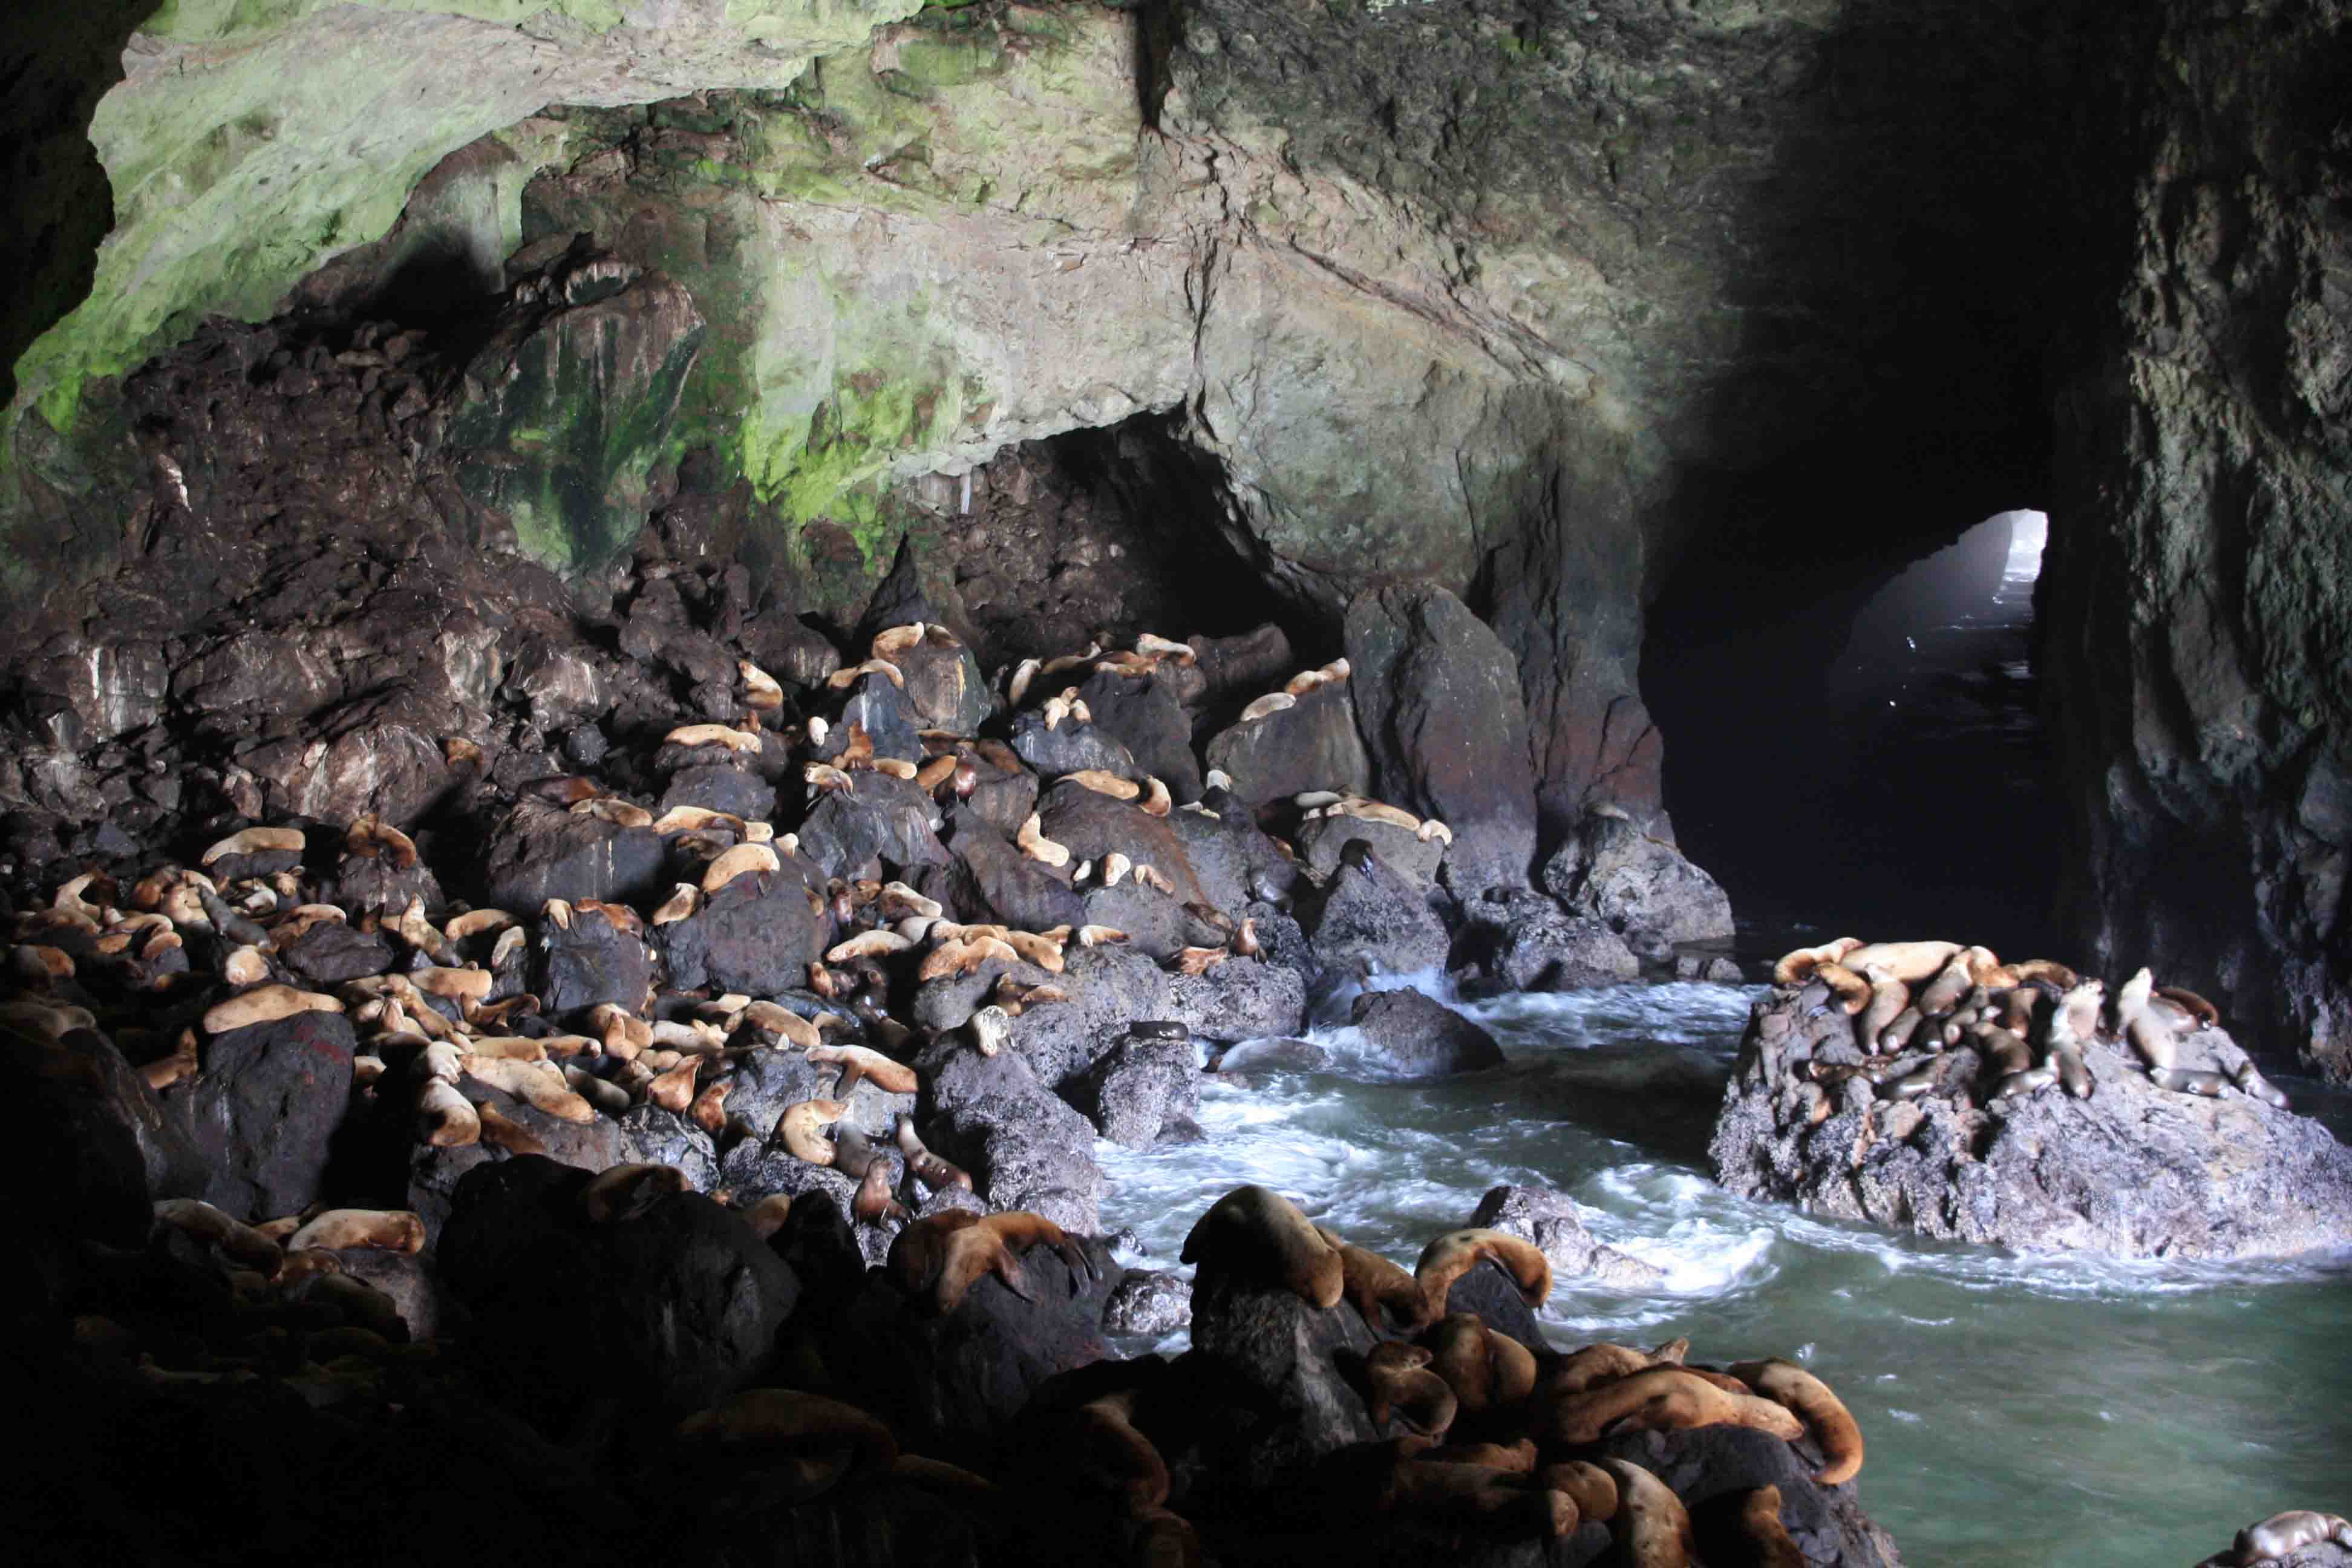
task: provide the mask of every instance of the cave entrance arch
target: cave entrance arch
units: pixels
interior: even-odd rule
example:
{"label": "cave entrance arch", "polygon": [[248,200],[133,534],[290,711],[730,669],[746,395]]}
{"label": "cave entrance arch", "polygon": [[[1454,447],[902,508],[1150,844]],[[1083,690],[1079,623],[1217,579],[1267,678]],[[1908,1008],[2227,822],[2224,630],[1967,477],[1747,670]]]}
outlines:
{"label": "cave entrance arch", "polygon": [[2044,731],[2034,666],[2033,597],[2049,522],[2040,511],[2012,509],[1877,554],[1769,574],[1735,554],[1687,563],[1653,608],[1641,681],[1665,742],[1664,794],[1683,850],[1724,882],[1740,922],[1743,947],[1772,952],[1818,934],[1977,941],[2017,957],[2052,952],[2063,812]]}

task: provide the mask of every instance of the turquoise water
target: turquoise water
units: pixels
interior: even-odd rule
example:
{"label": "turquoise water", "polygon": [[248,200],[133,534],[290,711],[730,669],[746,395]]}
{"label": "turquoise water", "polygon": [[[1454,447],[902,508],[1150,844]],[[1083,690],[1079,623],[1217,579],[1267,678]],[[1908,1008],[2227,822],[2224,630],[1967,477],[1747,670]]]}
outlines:
{"label": "turquoise water", "polygon": [[[1506,1067],[1431,1085],[1385,1081],[1351,1056],[1350,1030],[1318,1030],[1339,1070],[1276,1075],[1248,1089],[1211,1082],[1202,1099],[1206,1142],[1140,1152],[1098,1144],[1109,1184],[1103,1222],[1138,1238],[1124,1262],[1171,1268],[1193,1219],[1232,1185],[1255,1181],[1287,1193],[1318,1220],[1410,1268],[1431,1235],[1465,1224],[1484,1191],[1502,1182],[1552,1186],[1578,1199],[1596,1237],[1666,1270],[1664,1287],[1643,1293],[1560,1287],[1544,1317],[1556,1347],[1606,1338],[1645,1343],[1687,1333],[1698,1360],[1790,1354],[1832,1383],[1864,1426],[1869,1458],[1858,1483],[1864,1505],[1922,1568],[2043,1563],[2083,1568],[2195,1564],[2247,1523],[2287,1507],[2352,1510],[2352,1257],[2277,1265],[2147,1264],[2032,1258],[1912,1239],[1728,1196],[1709,1181],[1705,1148],[1752,990],[1679,984],[1462,1005],[1504,1044]],[[2352,1103],[2287,1078],[2284,1085],[2346,1137]]]}

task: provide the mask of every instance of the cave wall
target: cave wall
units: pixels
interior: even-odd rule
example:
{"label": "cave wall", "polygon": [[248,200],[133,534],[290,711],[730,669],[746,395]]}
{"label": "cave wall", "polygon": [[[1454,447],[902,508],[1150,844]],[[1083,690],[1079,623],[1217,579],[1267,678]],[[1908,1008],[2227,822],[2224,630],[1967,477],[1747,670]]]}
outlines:
{"label": "cave wall", "polygon": [[2211,993],[2227,1010],[2340,1078],[2352,1075],[2352,968],[2341,914],[2347,852],[2352,847],[2352,159],[2344,84],[2352,79],[2352,6],[2309,3],[2245,7],[2182,3],[2157,10],[2116,53],[2101,90],[2119,109],[2085,161],[2105,188],[2129,195],[2100,235],[2105,288],[2091,300],[2055,394],[2061,477],[2041,601],[2053,707],[2079,821],[2070,904],[2096,968],[2121,976],[2143,963]]}
{"label": "cave wall", "polygon": [[[171,520],[127,419],[122,378],[205,319],[385,308],[388,277],[489,294],[499,251],[576,230],[686,287],[704,324],[662,460],[698,452],[744,558],[852,602],[911,525],[896,489],[982,464],[1009,444],[1157,415],[1214,479],[1231,541],[1300,615],[1329,629],[1360,588],[1421,578],[1463,593],[1517,657],[1549,835],[1593,799],[1615,800],[1661,833],[1661,746],[1635,679],[1644,602],[1683,552],[1747,531],[1741,478],[1847,444],[1871,471],[1944,484],[1956,437],[2003,505],[2050,501],[2049,662],[2082,817],[2074,910],[2103,965],[2147,961],[2328,1044],[2344,1031],[2337,905],[2351,814],[2343,747],[2345,124],[2326,89],[2346,66],[2342,5],[2104,6],[1870,0],[1470,0],[1290,9],[1255,0],[940,8],[583,0],[247,7],[188,2],[155,8],[113,68],[103,15],[39,60],[25,110],[57,134],[86,110],[115,217],[79,305],[71,257],[13,308],[16,388],[0,448],[8,598],[72,619],[71,582],[136,563]],[[575,576],[593,576],[625,531],[551,538],[467,521]],[[21,170],[33,216],[90,186],[88,165],[55,157]],[[1780,554],[1842,552],[1817,525],[1763,542]],[[1918,525],[1896,509],[1840,525],[1893,537]],[[632,482],[658,502],[672,476],[637,462]]]}

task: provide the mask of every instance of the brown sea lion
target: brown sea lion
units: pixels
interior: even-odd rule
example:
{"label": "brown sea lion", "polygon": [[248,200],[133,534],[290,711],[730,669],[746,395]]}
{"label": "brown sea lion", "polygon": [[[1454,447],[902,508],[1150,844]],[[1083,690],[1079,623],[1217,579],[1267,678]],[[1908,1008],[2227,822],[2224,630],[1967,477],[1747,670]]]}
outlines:
{"label": "brown sea lion", "polygon": [[1179,1260],[1234,1273],[1258,1284],[1287,1288],[1310,1305],[1326,1310],[1339,1302],[1345,1289],[1345,1265],[1340,1254],[1287,1198],[1263,1186],[1244,1185],[1227,1194],[1201,1216],[1185,1240]]}
{"label": "brown sea lion", "polygon": [[1759,1395],[1783,1406],[1801,1417],[1824,1455],[1824,1465],[1815,1478],[1822,1485],[1837,1485],[1851,1480],[1863,1468],[1864,1447],[1858,1423],[1827,1384],[1806,1370],[1784,1360],[1772,1358],[1734,1364],[1729,1372]]}

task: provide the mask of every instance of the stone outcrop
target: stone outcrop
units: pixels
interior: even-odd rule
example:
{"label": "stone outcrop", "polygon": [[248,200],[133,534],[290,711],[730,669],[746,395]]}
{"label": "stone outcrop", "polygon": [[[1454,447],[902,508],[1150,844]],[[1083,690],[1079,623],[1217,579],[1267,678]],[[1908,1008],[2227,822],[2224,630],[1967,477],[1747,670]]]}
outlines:
{"label": "stone outcrop", "polygon": [[2184,1258],[2272,1258],[2336,1248],[2352,1242],[2352,1153],[2318,1121],[2230,1086],[2219,1064],[2245,1058],[2217,1029],[2200,1030],[2180,1047],[2187,1069],[2210,1075],[2210,1093],[2158,1088],[2128,1044],[2093,1038],[2080,1047],[2089,1093],[2077,1098],[2052,1069],[2042,1086],[2004,1085],[1991,1058],[1970,1047],[1873,1056],[1857,1051],[1833,1001],[1809,1022],[1802,992],[1780,988],[1757,1003],[1709,1148],[1719,1182],[1741,1195],[1798,1202],[1816,1213],[1910,1229],[1923,1235],[2018,1249]]}

